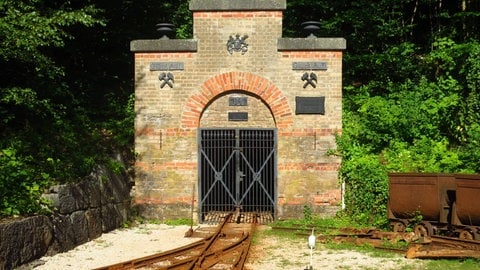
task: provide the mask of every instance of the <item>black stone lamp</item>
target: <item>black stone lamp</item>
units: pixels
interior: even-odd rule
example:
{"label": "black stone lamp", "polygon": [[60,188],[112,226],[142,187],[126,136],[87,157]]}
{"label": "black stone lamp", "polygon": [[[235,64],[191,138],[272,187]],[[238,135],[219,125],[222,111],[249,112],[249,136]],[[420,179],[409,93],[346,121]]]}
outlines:
{"label": "black stone lamp", "polygon": [[318,21],[305,21],[307,22],[303,22],[301,25],[303,29],[304,34],[309,38],[314,38],[318,37],[316,35],[318,32],[320,28],[320,22]]}
{"label": "black stone lamp", "polygon": [[161,35],[160,39],[167,39],[172,38],[175,34],[175,27],[173,24],[167,23],[158,23],[157,25],[156,23],[157,30],[160,34]]}

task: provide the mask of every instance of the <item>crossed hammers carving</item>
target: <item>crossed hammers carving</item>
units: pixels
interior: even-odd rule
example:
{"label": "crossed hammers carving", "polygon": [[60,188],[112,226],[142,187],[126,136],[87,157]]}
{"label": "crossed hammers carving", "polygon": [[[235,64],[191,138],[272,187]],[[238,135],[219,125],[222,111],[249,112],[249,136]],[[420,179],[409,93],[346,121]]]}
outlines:
{"label": "crossed hammers carving", "polygon": [[171,73],[164,73],[166,72],[159,74],[159,80],[163,82],[161,83],[160,87],[162,88],[166,85],[167,85],[171,88],[173,88],[174,79],[174,75]]}
{"label": "crossed hammers carving", "polygon": [[303,88],[306,88],[309,84],[314,88],[316,88],[317,79],[317,75],[316,74],[312,72],[309,75],[308,72],[305,72],[302,77],[302,81],[305,81],[305,85],[304,83]]}

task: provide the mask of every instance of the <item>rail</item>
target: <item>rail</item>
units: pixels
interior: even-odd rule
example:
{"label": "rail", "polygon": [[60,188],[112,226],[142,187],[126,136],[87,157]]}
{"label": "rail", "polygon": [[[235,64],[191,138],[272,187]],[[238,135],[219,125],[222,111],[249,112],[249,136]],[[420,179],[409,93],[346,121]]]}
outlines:
{"label": "rail", "polygon": [[[392,252],[405,254],[406,258],[432,259],[439,258],[480,258],[480,241],[460,239],[459,238],[440,236],[419,236],[412,232],[392,232],[382,231],[375,229],[365,229],[361,230],[349,228],[314,227],[316,232],[325,232],[315,235],[318,242],[347,242],[360,245],[367,244],[375,248],[385,250]],[[274,227],[271,229],[278,230],[289,231],[302,236],[308,237],[313,228],[298,227]],[[403,241],[403,245],[396,244]]]}
{"label": "rail", "polygon": [[113,270],[136,269],[147,269],[178,270],[209,269],[215,267],[221,267],[221,269],[227,269],[238,270],[242,269],[247,258],[255,228],[258,223],[254,219],[250,224],[233,222],[236,220],[235,212],[225,215],[223,220],[216,228],[214,232],[210,235],[201,240],[185,246],[160,253],[119,263],[97,268],[93,270]]}

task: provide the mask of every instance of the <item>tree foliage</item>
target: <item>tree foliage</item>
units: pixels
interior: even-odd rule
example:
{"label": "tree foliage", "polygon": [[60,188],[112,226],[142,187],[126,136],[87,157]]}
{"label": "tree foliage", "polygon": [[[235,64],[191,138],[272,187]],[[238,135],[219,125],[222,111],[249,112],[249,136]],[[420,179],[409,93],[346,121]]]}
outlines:
{"label": "tree foliage", "polygon": [[[284,18],[284,37],[303,37],[301,22],[316,19],[322,23],[317,36],[324,37],[338,36],[347,39],[347,49],[344,53],[343,130],[338,139],[338,154],[342,156],[341,179],[347,186],[347,213],[362,221],[383,224],[388,196],[387,172],[480,172],[480,1],[455,1],[436,0],[324,1],[288,0]],[[0,62],[2,66],[2,79],[0,83],[0,199],[0,215],[34,213],[41,209],[40,195],[44,187],[53,183],[73,181],[89,173],[93,165],[106,159],[114,147],[131,149],[133,135],[133,64],[128,42],[135,39],[154,39],[159,37],[154,25],[163,21],[177,25],[177,38],[192,38],[192,20],[187,1],[117,0],[93,1],[1,0],[0,5]]]}
{"label": "tree foliage", "polygon": [[154,25],[163,21],[177,24],[177,38],[191,37],[191,15],[188,9],[188,1],[93,1],[1,0],[0,5],[0,63],[2,67],[2,79],[0,83],[0,166],[2,173],[0,180],[0,215],[37,213],[45,204],[39,197],[44,189],[51,184],[75,181],[89,174],[94,165],[101,162],[108,162],[113,149],[125,149],[132,152],[133,132],[133,60],[129,48],[130,41],[136,39],[152,39],[159,38]]}
{"label": "tree foliage", "polygon": [[[0,3],[0,60],[2,67],[2,79],[0,83],[0,131],[0,166],[2,173],[0,196],[2,203],[0,207],[0,215],[26,213],[38,211],[41,204],[39,197],[45,187],[55,179],[64,181],[85,173],[91,169],[93,148],[86,150],[81,143],[89,141],[90,135],[89,126],[75,97],[75,93],[65,83],[67,76],[64,69],[56,60],[55,51],[65,46],[66,41],[73,39],[72,26],[90,27],[102,24],[101,20],[96,17],[100,11],[91,5],[76,6],[67,1],[63,3],[37,0],[10,1],[6,0]],[[78,151],[83,154],[71,154]]]}
{"label": "tree foliage", "polygon": [[384,0],[374,2],[368,1],[348,1],[335,3],[341,9],[331,11],[332,16],[321,17],[324,36],[341,36],[347,39],[348,47],[345,53],[344,86],[344,114],[342,135],[338,139],[338,153],[343,157],[340,175],[347,187],[347,213],[362,220],[385,222],[385,207],[388,197],[387,172],[479,172],[478,125],[480,119],[478,115],[479,43],[480,4],[474,1],[449,2],[445,1],[402,1]]}

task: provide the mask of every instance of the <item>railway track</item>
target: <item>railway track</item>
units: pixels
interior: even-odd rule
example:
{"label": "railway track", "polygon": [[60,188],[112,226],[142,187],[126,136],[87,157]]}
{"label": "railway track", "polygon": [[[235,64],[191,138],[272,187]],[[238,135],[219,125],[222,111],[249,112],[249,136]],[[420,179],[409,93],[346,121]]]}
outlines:
{"label": "railway track", "polygon": [[[327,232],[325,233],[316,235],[317,241],[322,242],[346,242],[360,245],[367,244],[375,248],[397,253],[405,254],[406,258],[430,259],[445,258],[480,258],[480,241],[460,239],[452,237],[438,236],[424,237],[416,235],[412,232],[408,233],[404,232],[387,232],[374,229],[364,229],[362,230],[347,228],[315,227],[315,232]],[[271,229],[278,230],[291,231],[298,235],[308,237],[313,228],[277,227]],[[406,245],[394,245],[399,242],[404,242]]]}
{"label": "railway track", "polygon": [[[227,269],[238,270],[242,269],[246,261],[256,226],[258,214],[254,213],[245,214],[245,213],[216,214],[215,218],[221,221],[218,226],[207,232],[195,232],[204,235],[203,239],[185,246],[164,252],[98,268],[93,270],[154,269],[183,270],[200,269]],[[326,234],[317,234],[317,242],[348,242],[356,244],[368,244],[376,248],[387,250],[398,253],[403,253],[408,258],[480,258],[480,241],[466,240],[455,238],[435,236],[429,237],[419,237],[413,233],[385,232],[374,229],[366,229],[362,230],[346,228],[315,227],[316,232],[326,231]],[[289,227],[273,227],[274,230],[287,230],[303,236],[308,236],[313,228]],[[394,246],[385,246],[386,241],[393,243],[402,241],[408,244],[403,247]]]}
{"label": "railway track", "polygon": [[418,243],[411,243],[406,253],[406,258],[434,259],[435,258],[480,258],[480,241],[468,240],[456,238],[440,236],[432,236],[425,238],[425,240]]}
{"label": "railway track", "polygon": [[211,234],[201,240],[185,246],[165,252],[102,267],[94,269],[97,270],[108,270],[141,269],[147,270],[156,269],[181,270],[189,269],[227,269],[238,270],[242,269],[247,257],[254,231],[257,224],[256,219],[256,215],[251,215],[254,219],[249,223],[241,223],[237,222],[239,213],[230,213],[223,216],[223,219]]}

